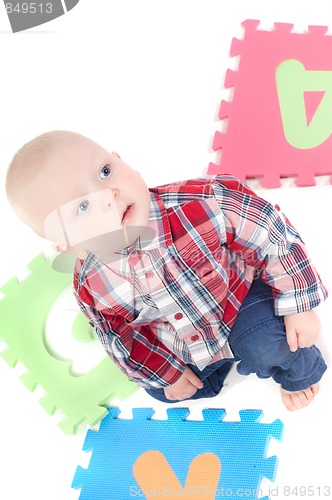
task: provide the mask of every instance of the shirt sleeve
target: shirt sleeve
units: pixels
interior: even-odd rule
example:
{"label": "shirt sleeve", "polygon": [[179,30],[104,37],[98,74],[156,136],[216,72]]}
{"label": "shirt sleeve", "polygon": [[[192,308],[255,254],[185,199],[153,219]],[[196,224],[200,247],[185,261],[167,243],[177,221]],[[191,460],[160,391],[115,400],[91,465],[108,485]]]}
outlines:
{"label": "shirt sleeve", "polygon": [[310,310],[327,298],[327,291],[322,283],[319,275],[312,263],[305,245],[297,231],[279,209],[256,195],[240,181],[231,178],[231,189],[221,182],[215,182],[214,187],[215,196],[224,217],[223,243],[247,265],[260,270],[262,279],[272,287],[275,301],[275,313],[281,316]]}
{"label": "shirt sleeve", "polygon": [[[113,314],[111,309],[100,311],[80,299],[74,288],[74,294],[82,312],[87,318],[90,324],[94,329],[108,355],[120,369],[133,381],[145,388],[161,388],[176,382],[181,375],[185,367],[185,363],[168,350],[159,340],[155,331],[158,326],[157,322],[133,328],[122,316]],[[89,293],[85,289],[85,295]]]}

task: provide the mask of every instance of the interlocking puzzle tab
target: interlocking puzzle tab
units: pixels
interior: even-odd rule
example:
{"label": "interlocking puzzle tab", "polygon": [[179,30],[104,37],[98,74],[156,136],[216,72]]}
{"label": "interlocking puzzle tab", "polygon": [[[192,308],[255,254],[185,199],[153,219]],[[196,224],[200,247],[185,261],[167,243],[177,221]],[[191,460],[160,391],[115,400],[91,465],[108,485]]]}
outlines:
{"label": "interlocking puzzle tab", "polygon": [[279,187],[281,177],[296,177],[295,183],[298,187],[316,185],[315,176],[332,174],[331,160],[332,156],[332,122],[331,113],[332,91],[332,36],[326,35],[327,26],[309,26],[307,33],[292,33],[293,25],[286,23],[274,23],[274,31],[258,30],[260,22],[256,20],[247,20],[241,24],[246,29],[243,40],[233,39],[230,56],[239,56],[238,71],[227,70],[225,81],[225,88],[235,87],[232,102],[222,101],[220,106],[219,115],[220,120],[228,119],[225,133],[216,132],[213,144],[213,150],[222,150],[220,164],[210,163],[208,170],[208,174],[229,173],[243,179],[251,177],[263,177],[261,185],[265,187]]}
{"label": "interlocking puzzle tab", "polygon": [[202,499],[230,496],[235,500],[242,500],[245,495],[251,498],[259,498],[261,478],[265,477],[271,481],[275,479],[277,464],[277,457],[273,456],[266,458],[267,449],[271,438],[281,440],[284,426],[280,420],[269,423],[260,423],[262,412],[254,410],[245,410],[240,412],[240,422],[223,421],[226,414],[224,410],[215,409],[203,410],[204,421],[188,420],[189,410],[180,408],[167,409],[168,420],[152,419],[153,409],[141,408],[133,409],[133,420],[119,419],[120,410],[113,408],[102,422],[98,432],[88,431],[83,450],[93,452],[88,469],[78,467],[72,485],[76,489],[81,489],[80,500],[100,500],[108,498],[127,499],[135,496],[148,499],[159,498],[190,497]]}
{"label": "interlocking puzzle tab", "polygon": [[[137,385],[128,380],[109,358],[105,357],[100,363],[88,372],[80,376],[74,376],[70,371],[70,362],[60,360],[53,356],[46,344],[45,337],[45,324],[48,313],[52,305],[63,290],[70,285],[72,278],[70,274],[54,272],[51,261],[40,254],[27,266],[31,271],[30,275],[20,283],[14,278],[1,288],[4,297],[0,302],[0,337],[8,346],[7,350],[0,353],[10,367],[14,367],[20,360],[27,369],[21,379],[30,390],[34,391],[38,385],[42,386],[47,394],[40,402],[47,412],[53,415],[58,408],[66,417],[58,425],[65,433],[74,434],[79,424],[87,421],[89,425],[94,426],[107,414],[107,410],[104,406],[114,395],[123,399],[137,389]],[[77,331],[78,327],[83,324],[81,320],[75,320],[74,327],[76,338],[80,336]],[[88,332],[85,341],[90,336]],[[88,321],[85,326],[89,329]]]}

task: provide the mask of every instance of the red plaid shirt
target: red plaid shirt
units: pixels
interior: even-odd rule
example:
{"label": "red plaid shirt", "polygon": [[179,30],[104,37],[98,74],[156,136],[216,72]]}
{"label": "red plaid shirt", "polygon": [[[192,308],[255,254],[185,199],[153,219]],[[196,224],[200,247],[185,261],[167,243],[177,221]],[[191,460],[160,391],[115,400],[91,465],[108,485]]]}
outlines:
{"label": "red plaid shirt", "polygon": [[327,293],[298,233],[280,211],[256,195],[242,182],[230,176],[216,176],[208,179],[198,179],[166,185],[150,189],[151,196],[150,227],[156,232],[153,241],[143,243],[140,238],[130,247],[116,253],[112,262],[104,264],[91,252],[85,260],[76,262],[73,286],[75,296],[83,312],[93,326],[107,353],[127,376],[144,387],[163,387],[173,383],[180,377],[186,364],[192,363],[202,369],[210,363],[232,356],[227,340],[241,305],[258,270],[263,280],[273,288],[276,315],[284,315],[312,309],[327,297]]}

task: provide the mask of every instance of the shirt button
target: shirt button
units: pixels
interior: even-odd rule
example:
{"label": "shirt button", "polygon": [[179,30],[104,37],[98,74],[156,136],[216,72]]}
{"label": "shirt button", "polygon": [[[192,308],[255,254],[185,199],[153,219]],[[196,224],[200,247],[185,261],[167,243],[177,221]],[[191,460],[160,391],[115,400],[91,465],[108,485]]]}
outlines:
{"label": "shirt button", "polygon": [[138,264],[140,260],[140,256],[137,251],[133,251],[129,256],[128,260],[130,265],[134,266],[134,267]]}
{"label": "shirt button", "polygon": [[191,338],[192,341],[198,341],[199,339],[199,335],[193,335]]}
{"label": "shirt button", "polygon": [[151,271],[147,271],[145,274],[145,277],[148,279],[150,279],[154,277],[154,272],[150,270]]}
{"label": "shirt button", "polygon": [[276,203],[275,208],[278,212],[279,211],[281,210],[279,205],[277,204]]}
{"label": "shirt button", "polygon": [[182,313],[176,313],[174,316],[175,319],[178,320],[182,319],[183,315]]}

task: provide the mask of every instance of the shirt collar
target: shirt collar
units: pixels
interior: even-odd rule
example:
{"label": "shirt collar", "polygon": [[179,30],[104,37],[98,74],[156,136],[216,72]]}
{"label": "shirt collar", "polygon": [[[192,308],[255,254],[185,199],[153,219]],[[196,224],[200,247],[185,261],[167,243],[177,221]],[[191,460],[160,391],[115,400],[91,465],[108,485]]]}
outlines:
{"label": "shirt collar", "polygon": [[154,240],[150,243],[155,246],[153,247],[162,245],[169,246],[173,245],[173,239],[172,235],[169,221],[166,207],[162,198],[155,192],[150,191],[151,201],[149,220],[149,225],[156,233]]}

